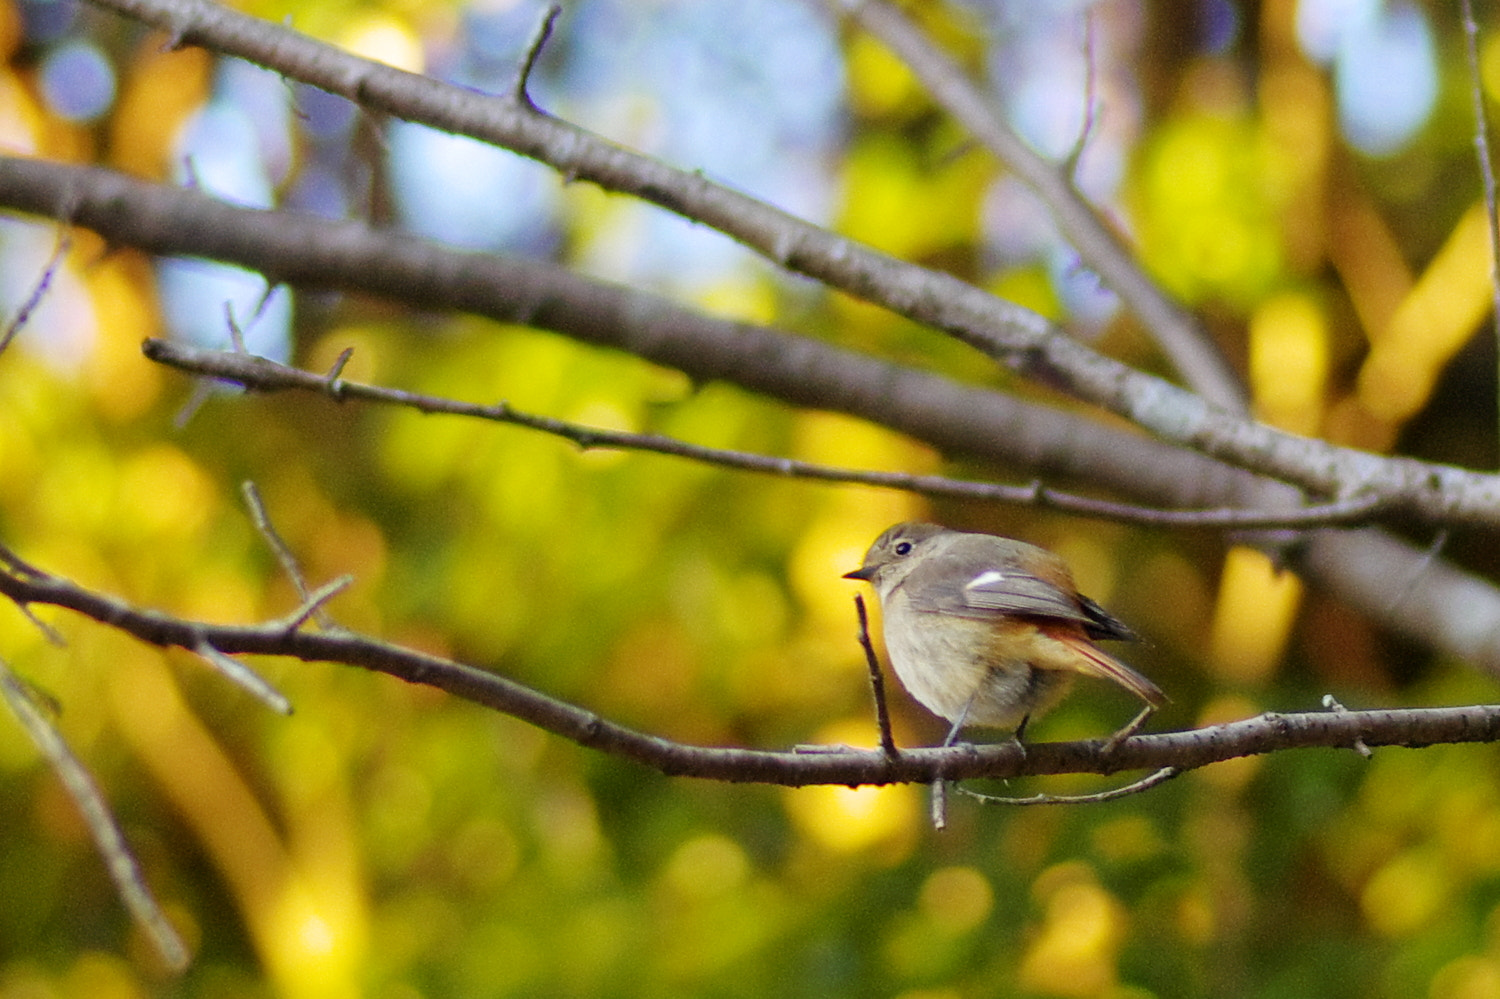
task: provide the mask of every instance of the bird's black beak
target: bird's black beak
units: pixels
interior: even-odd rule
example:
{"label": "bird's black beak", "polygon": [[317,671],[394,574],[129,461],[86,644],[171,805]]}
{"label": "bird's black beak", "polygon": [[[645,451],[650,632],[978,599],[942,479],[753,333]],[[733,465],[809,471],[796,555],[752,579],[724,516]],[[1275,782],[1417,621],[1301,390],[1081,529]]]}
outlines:
{"label": "bird's black beak", "polygon": [[874,567],[867,565],[844,574],[842,578],[862,580],[867,581],[871,580],[875,572]]}

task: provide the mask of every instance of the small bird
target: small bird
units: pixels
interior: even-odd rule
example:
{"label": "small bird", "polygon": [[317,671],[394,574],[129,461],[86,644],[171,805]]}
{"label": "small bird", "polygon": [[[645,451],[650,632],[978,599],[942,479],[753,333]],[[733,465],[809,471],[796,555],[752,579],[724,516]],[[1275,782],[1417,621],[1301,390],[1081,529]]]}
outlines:
{"label": "small bird", "polygon": [[1152,681],[1095,646],[1094,639],[1134,640],[1136,634],[1093,601],[1079,594],[1066,563],[1053,553],[1028,543],[986,534],[959,532],[928,523],[908,522],[890,527],[873,542],[861,566],[844,577],[872,582],[881,603],[885,643],[896,674],[916,701],[953,724],[944,745],[950,745],[967,725],[1014,729],[1019,741],[1029,720],[1056,705],[1080,674],[1112,680],[1146,702],[1143,710],[1107,742],[1108,749],[1135,732],[1168,698]]}

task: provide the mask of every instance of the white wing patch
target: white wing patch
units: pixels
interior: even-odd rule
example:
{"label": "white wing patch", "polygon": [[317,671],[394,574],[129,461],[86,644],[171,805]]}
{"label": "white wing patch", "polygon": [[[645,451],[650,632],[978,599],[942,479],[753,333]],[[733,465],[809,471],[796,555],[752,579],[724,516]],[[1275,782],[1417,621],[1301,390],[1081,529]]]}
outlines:
{"label": "white wing patch", "polygon": [[965,589],[976,589],[1000,582],[1005,579],[1005,574],[997,570],[993,570],[984,571],[972,579],[965,585]]}

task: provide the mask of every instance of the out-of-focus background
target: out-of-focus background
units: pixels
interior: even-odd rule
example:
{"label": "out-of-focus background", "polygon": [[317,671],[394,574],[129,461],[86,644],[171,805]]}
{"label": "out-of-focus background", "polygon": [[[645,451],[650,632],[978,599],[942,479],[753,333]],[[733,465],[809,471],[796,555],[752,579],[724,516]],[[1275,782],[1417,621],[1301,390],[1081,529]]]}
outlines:
{"label": "out-of-focus background", "polygon": [[[17,612],[0,607],[0,656],[58,707],[57,725],[97,778],[195,961],[171,979],[132,927],[69,799],[17,725],[0,717],[0,997],[675,996],[1476,997],[1500,995],[1500,773],[1491,747],[1295,753],[1218,765],[1126,801],[1079,809],[987,809],[959,798],[936,834],[920,788],[782,790],[665,778],[441,694],[343,666],[257,661],[297,708],[275,717],[185,654],[165,654],[64,612],[38,609],[69,641],[59,650]],[[1122,653],[1174,698],[1152,725],[1174,729],[1273,709],[1315,709],[1329,691],[1352,707],[1493,700],[1495,684],[1472,667],[1398,639],[1215,535],[1137,529],[1028,511],[932,505],[896,493],[759,478],[650,455],[584,452],[518,429],[303,398],[217,394],[176,427],[192,385],[140,356],[145,335],[227,346],[226,301],[254,351],[322,370],[353,346],[348,377],[705,443],[862,467],[924,471],[947,468],[931,450],[852,419],[791,408],[540,332],[337,294],[265,293],[259,277],[200,261],[155,261],[80,232],[40,306],[0,362],[0,538],[34,564],[141,604],[214,621],[260,621],[298,603],[238,500],[248,478],[315,583],[351,572],[358,582],[329,607],[342,624],[493,670],[632,726],[688,742],[762,748],[875,739],[846,572],[881,528],[917,515],[1027,537],[1067,556],[1083,588],[1147,639]],[[1366,0],[956,1],[922,6],[924,27],[1000,97],[1016,129],[1048,157],[1066,158],[1091,120],[1077,175],[1163,286],[1206,319],[1269,423],[1359,446],[1491,468],[1496,461],[1495,342],[1484,333],[1489,267],[1456,5]],[[375,221],[461,247],[549,259],[720,315],[775,324],[977,382],[1030,391],[940,335],[782,273],[716,233],[468,140],[389,120],[238,61],[164,47],[161,35],[71,0],[0,1],[0,148],[198,186],[235,202]],[[567,3],[531,84],[539,105],[619,143],[714,178],[890,253],[950,271],[1044,313],[1123,361],[1159,367],[1146,338],[1057,235],[1036,200],[940,110],[889,52],[816,6],[791,0],[579,0]],[[245,3],[244,9],[368,56],[470,87],[503,90],[541,13],[531,0]],[[0,220],[0,304],[12,315],[34,286],[57,237],[51,224]],[[1127,694],[1089,686],[1031,731],[1035,740],[1102,735],[1136,710]],[[896,693],[898,740],[934,742],[943,726]],[[1454,535],[1446,553],[1479,572],[1500,570],[1487,537]],[[1485,93],[1500,97],[1500,35],[1480,38]],[[1098,790],[1108,782],[1075,777],[1011,785],[1009,793]]]}

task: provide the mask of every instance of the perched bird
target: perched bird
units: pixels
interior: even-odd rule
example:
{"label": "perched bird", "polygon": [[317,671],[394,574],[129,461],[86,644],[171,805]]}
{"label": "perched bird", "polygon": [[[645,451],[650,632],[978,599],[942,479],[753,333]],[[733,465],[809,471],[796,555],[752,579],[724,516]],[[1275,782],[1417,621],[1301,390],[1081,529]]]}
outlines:
{"label": "perched bird", "polygon": [[1112,680],[1146,702],[1140,714],[1111,738],[1110,747],[1134,732],[1168,698],[1152,681],[1095,646],[1095,639],[1134,640],[1134,632],[1078,591],[1067,566],[1056,554],[1027,543],[986,534],[957,532],[934,524],[911,522],[891,526],[870,546],[862,566],[844,576],[873,583],[881,605],[886,648],[898,678],[917,701],[953,724],[944,745],[950,744],[967,725],[1014,729],[1019,740],[1028,721],[1056,705],[1080,674]]}

